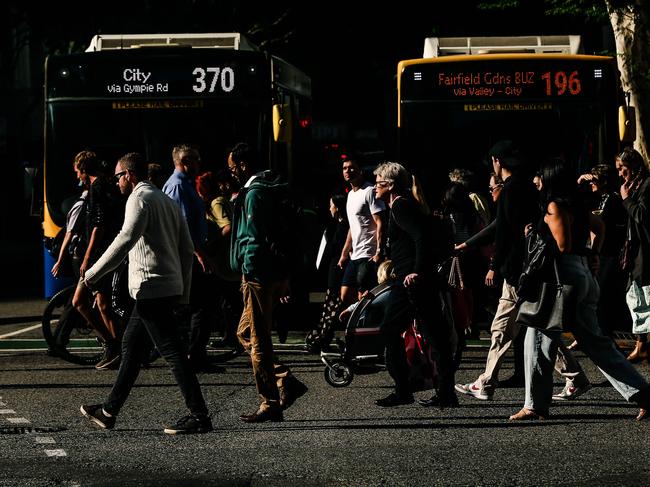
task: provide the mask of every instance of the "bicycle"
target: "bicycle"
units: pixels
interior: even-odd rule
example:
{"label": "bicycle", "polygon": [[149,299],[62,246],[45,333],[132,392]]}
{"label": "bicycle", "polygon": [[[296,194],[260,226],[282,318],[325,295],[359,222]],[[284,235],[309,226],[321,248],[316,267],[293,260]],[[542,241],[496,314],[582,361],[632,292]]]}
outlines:
{"label": "bicycle", "polygon": [[55,356],[72,363],[83,365],[95,365],[100,361],[103,355],[103,345],[100,338],[93,336],[93,330],[90,325],[72,305],[72,300],[77,285],[72,285],[65,288],[53,296],[49,301],[43,313],[42,324],[42,332],[48,346],[48,355]]}

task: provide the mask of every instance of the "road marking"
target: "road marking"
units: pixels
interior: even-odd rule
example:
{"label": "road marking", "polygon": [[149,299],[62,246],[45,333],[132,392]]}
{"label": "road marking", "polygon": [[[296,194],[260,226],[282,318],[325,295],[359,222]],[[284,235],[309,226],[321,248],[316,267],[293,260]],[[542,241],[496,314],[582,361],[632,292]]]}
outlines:
{"label": "road marking", "polygon": [[39,436],[35,437],[35,442],[38,444],[55,444],[56,442],[53,437],[42,436]]}
{"label": "road marking", "polygon": [[1,335],[0,334],[0,339],[8,338],[9,337],[26,333],[33,330],[41,327],[41,323],[34,325],[8,333]]}
{"label": "road marking", "polygon": [[48,457],[63,457],[67,456],[67,453],[62,449],[57,449],[47,450],[46,448],[45,452]]}
{"label": "road marking", "polygon": [[[35,443],[41,445],[51,445],[56,444],[56,440],[52,437],[48,436],[37,435],[34,439]],[[15,425],[31,425],[31,421],[26,418],[20,417],[6,417],[8,422]],[[67,457],[66,451],[62,449],[45,449],[44,452],[49,457]],[[23,427],[15,426],[14,430],[22,430],[23,433],[31,432],[30,433],[38,432],[39,428],[26,427],[22,426]],[[13,409],[0,409],[0,414],[5,415],[16,414]],[[0,401],[0,406],[6,406],[6,403]],[[73,484],[78,486],[81,484]],[[20,431],[16,431],[17,434]]]}
{"label": "road marking", "polygon": [[10,423],[17,424],[30,424],[30,421],[27,419],[25,418],[15,417],[13,418],[7,418],[7,419]]}

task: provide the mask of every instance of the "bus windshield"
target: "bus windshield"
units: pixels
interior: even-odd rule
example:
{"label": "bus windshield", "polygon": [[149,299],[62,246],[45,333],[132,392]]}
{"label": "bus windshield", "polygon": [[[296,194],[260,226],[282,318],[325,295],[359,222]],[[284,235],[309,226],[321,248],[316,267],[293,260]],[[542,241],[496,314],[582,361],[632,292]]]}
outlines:
{"label": "bus windshield", "polygon": [[452,167],[468,168],[480,173],[491,172],[491,163],[485,159],[489,148],[498,140],[508,139],[516,141],[529,161],[529,168],[535,168],[547,157],[561,157],[579,171],[583,171],[598,163],[611,160],[618,147],[617,110],[619,99],[616,69],[612,59],[594,56],[523,55],[474,55],[401,62],[399,73],[399,157],[425,180],[434,199],[448,183],[447,174]]}
{"label": "bus windshield", "polygon": [[94,150],[107,164],[111,172],[118,158],[128,152],[140,152],[146,155],[148,161],[158,163],[168,172],[172,172],[171,152],[174,145],[181,143],[197,143],[202,155],[203,166],[207,171],[224,169],[228,149],[235,141],[259,139],[265,119],[259,103],[241,104],[212,104],[208,101],[157,104],[153,102],[127,103],[97,101],[93,103],[62,102],[49,104],[47,112],[48,122],[48,142],[46,153],[48,164],[46,175],[47,204],[52,219],[59,227],[64,224],[68,199],[79,194],[72,166],[75,154],[84,149]]}

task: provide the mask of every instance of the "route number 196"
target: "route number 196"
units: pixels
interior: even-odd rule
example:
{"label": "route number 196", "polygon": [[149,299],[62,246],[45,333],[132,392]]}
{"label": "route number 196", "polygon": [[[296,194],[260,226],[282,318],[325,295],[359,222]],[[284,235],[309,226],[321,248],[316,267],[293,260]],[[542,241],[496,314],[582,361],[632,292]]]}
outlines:
{"label": "route number 196", "polygon": [[220,67],[197,67],[193,70],[194,80],[195,82],[192,86],[193,91],[197,93],[202,93],[206,92],[213,93],[218,86],[221,91],[226,92],[230,92],[234,89],[235,83],[235,79],[234,70],[229,67],[220,68]]}
{"label": "route number 196", "polygon": [[565,94],[576,95],[580,94],[582,90],[581,83],[578,71],[573,71],[568,77],[566,72],[562,71],[558,71],[554,73],[548,72],[542,74],[541,78],[545,81],[546,87],[546,95],[551,96],[555,95],[560,96]]}

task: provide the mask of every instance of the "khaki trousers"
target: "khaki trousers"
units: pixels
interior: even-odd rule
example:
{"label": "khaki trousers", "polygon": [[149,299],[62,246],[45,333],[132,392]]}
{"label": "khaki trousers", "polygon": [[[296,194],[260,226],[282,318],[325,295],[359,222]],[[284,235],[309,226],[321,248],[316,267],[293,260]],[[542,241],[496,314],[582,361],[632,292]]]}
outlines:
{"label": "khaki trousers", "polygon": [[486,365],[484,373],[480,375],[475,384],[491,394],[498,385],[498,374],[505,354],[520,331],[520,325],[515,322],[516,315],[515,310],[515,305],[518,298],[514,287],[508,284],[504,279],[502,293],[491,327],[491,345],[488,353]]}
{"label": "khaki trousers", "polygon": [[[520,331],[520,325],[515,322],[516,314],[515,304],[518,298],[514,287],[504,281],[501,298],[491,327],[491,344],[488,354],[484,373],[480,375],[476,382],[479,387],[483,388],[485,392],[492,393],[498,386],[498,375],[505,355]],[[583,387],[589,384],[589,380],[581,367],[569,349],[559,341],[554,369],[567,381],[577,387]]]}
{"label": "khaki trousers", "polygon": [[274,357],[271,333],[273,312],[274,307],[281,297],[285,295],[288,284],[287,279],[263,284],[243,279],[242,288],[244,307],[237,331],[239,341],[251,357],[254,378],[261,403],[260,410],[280,410],[279,389],[283,389],[285,380],[290,374],[289,368],[276,362]]}

